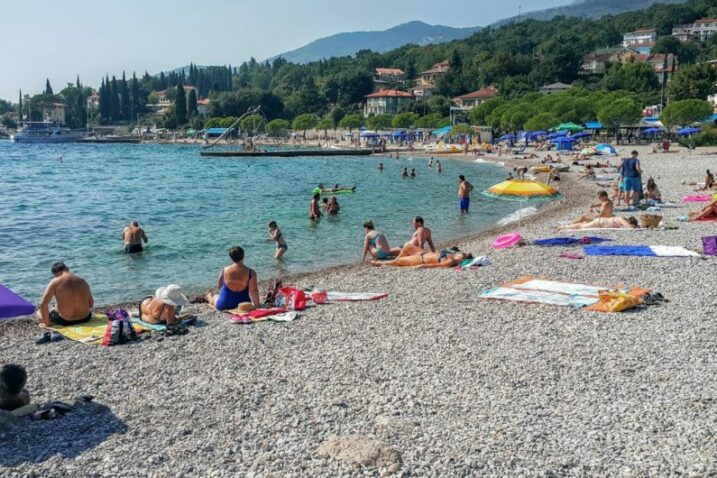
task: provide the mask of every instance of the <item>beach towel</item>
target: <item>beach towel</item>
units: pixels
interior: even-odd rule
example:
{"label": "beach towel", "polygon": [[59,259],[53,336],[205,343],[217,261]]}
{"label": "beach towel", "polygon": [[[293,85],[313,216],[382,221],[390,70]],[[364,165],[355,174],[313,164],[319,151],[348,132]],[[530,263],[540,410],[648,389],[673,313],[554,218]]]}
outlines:
{"label": "beach towel", "polygon": [[5,319],[14,317],[27,316],[32,315],[35,310],[35,306],[28,301],[4,286],[0,284],[0,319]]}
{"label": "beach towel", "polygon": [[289,311],[285,308],[271,308],[269,309],[257,309],[248,313],[238,314],[233,314],[230,319],[231,323],[242,324],[246,324],[269,320],[269,321],[284,322],[294,321],[298,317],[298,313],[294,311]]}
{"label": "beach towel", "polygon": [[561,281],[541,279],[528,276],[507,283],[497,288],[489,290],[481,294],[481,298],[490,299],[573,307],[580,308],[586,308],[593,311],[608,312],[604,304],[600,303],[600,292],[607,290],[619,290],[639,298],[645,296],[651,290],[640,288],[627,289],[622,286],[602,286]]}
{"label": "beach towel", "polygon": [[[641,228],[594,228],[580,229],[581,232],[587,231],[591,232],[598,231],[627,231],[631,232],[640,231],[645,231],[650,229],[648,228]],[[561,231],[560,232],[574,233],[576,231],[567,230]]]}
{"label": "beach towel", "polygon": [[699,257],[698,253],[686,249],[680,246],[663,246],[659,245],[655,246],[639,245],[612,245],[610,246],[584,246],[584,251],[586,255],[597,256],[633,256],[656,257]]}
{"label": "beach towel", "polygon": [[382,299],[388,297],[388,293],[372,293],[368,292],[362,293],[328,292],[327,297],[328,301],[343,302],[366,301],[370,301]]}
{"label": "beach towel", "polygon": [[[88,322],[71,326],[67,326],[53,325],[45,328],[58,332],[66,338],[75,341],[91,345],[101,345],[107,327],[108,319],[106,315],[102,314],[93,314],[93,318]],[[140,333],[152,330],[140,324],[136,324],[136,331]]]}
{"label": "beach towel", "polygon": [[539,239],[533,241],[533,245],[540,246],[567,246],[579,244],[590,244],[594,243],[596,244],[607,241],[611,241],[611,239],[596,237],[584,237],[580,238],[568,237],[556,237],[554,238]]}
{"label": "beach towel", "polygon": [[713,201],[713,197],[710,195],[696,195],[692,196],[687,196],[683,197],[683,202],[687,203],[702,202],[709,202]]}
{"label": "beach towel", "polygon": [[[136,326],[140,326],[148,330],[161,332],[166,330],[166,324],[153,324],[142,320],[136,317],[132,317],[131,320],[132,324]],[[190,323],[194,322],[194,320],[183,320],[182,323],[186,325]]]}

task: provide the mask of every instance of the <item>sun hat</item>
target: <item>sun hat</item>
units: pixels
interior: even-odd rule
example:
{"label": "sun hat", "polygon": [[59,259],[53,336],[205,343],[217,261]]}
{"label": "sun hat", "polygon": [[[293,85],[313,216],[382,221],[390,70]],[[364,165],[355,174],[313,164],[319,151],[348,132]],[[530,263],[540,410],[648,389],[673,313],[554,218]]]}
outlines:
{"label": "sun hat", "polygon": [[247,313],[252,311],[256,309],[255,308],[251,302],[243,302],[245,303],[240,303],[236,309],[234,309],[240,313]]}
{"label": "sun hat", "polygon": [[180,286],[175,284],[171,284],[165,287],[161,287],[156,290],[155,297],[165,304],[175,306],[181,306],[186,305],[189,301],[187,297],[183,294]]}

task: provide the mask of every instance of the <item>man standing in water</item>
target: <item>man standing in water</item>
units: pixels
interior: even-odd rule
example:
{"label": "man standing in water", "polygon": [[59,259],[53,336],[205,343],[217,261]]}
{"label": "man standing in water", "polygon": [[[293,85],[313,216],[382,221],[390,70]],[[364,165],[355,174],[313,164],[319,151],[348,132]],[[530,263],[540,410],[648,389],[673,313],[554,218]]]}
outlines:
{"label": "man standing in water", "polygon": [[321,216],[319,201],[320,201],[320,193],[315,193],[311,201],[309,213],[310,213],[310,219],[314,220],[318,220]]}
{"label": "man standing in water", "polygon": [[[42,297],[37,314],[41,322],[47,326],[54,325],[73,325],[90,321],[92,317],[93,297],[88,283],[83,279],[71,273],[64,263],[58,262],[53,265],[51,271],[55,278],[49,283]],[[54,297],[56,304],[55,308],[50,312],[49,305]]]}
{"label": "man standing in water", "polygon": [[129,254],[139,253],[143,251],[142,242],[147,243],[148,239],[143,229],[139,225],[137,221],[135,221],[123,229],[124,253]]}
{"label": "man standing in water", "polygon": [[468,213],[470,204],[470,193],[473,189],[473,186],[466,180],[464,175],[459,175],[459,188],[458,192],[459,200],[459,206],[462,213]]}

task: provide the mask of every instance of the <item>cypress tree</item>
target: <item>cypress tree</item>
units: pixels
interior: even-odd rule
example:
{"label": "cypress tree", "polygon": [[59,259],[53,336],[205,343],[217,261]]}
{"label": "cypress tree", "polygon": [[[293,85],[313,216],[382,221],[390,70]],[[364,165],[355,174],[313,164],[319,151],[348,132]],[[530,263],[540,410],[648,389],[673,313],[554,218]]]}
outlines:
{"label": "cypress tree", "polygon": [[142,112],[143,110],[142,100],[140,94],[140,89],[138,80],[135,73],[133,71],[133,76],[131,84],[131,99],[133,107],[133,111],[136,119],[138,114]]}
{"label": "cypress tree", "polygon": [[119,86],[115,76],[113,76],[110,86],[110,117],[112,122],[116,122],[122,119],[119,95]]}
{"label": "cypress tree", "polygon": [[76,80],[76,87],[79,89],[83,88],[82,87],[79,77],[79,75],[77,75]]}
{"label": "cypress tree", "polygon": [[130,95],[125,72],[123,71],[120,87],[120,92],[121,112],[122,118],[126,121],[131,121],[132,114],[133,114],[130,102]]}
{"label": "cypress tree", "polygon": [[46,78],[46,85],[45,89],[44,94],[51,95],[53,95],[53,90],[51,86],[48,78],[47,80]]}
{"label": "cypress tree", "polygon": [[190,91],[188,98],[187,104],[188,116],[191,117],[198,113],[197,108],[197,100],[196,87]]}
{"label": "cypress tree", "polygon": [[18,111],[18,115],[19,121],[23,121],[23,107],[22,90],[19,90],[19,94]]}
{"label": "cypress tree", "polygon": [[161,90],[166,90],[167,88],[167,80],[163,71],[160,74],[160,84]]}
{"label": "cypress tree", "polygon": [[187,105],[185,92],[184,87],[180,81],[177,86],[177,95],[175,103],[175,114],[177,125],[181,126],[187,123]]}

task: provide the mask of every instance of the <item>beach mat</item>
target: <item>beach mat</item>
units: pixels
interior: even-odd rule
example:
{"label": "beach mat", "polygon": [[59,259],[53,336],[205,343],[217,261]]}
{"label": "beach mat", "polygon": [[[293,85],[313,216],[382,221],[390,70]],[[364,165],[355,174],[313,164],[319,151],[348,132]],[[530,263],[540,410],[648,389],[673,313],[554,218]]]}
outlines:
{"label": "beach mat", "polygon": [[[160,332],[166,330],[166,324],[153,324],[142,320],[136,317],[132,317],[131,321],[134,326],[139,326],[144,328],[148,330]],[[195,321],[196,319],[188,319],[181,322],[186,325],[190,323]]]}
{"label": "beach mat", "polygon": [[556,237],[552,238],[538,239],[532,242],[533,245],[546,247],[549,246],[568,246],[582,244],[589,244],[593,243],[597,244],[602,242],[611,241],[611,239],[596,237],[583,237],[579,238],[569,237]]}
{"label": "beach mat", "polygon": [[486,291],[481,294],[479,298],[498,300],[572,307],[595,311],[607,312],[606,307],[599,302],[599,291],[604,290],[610,290],[617,289],[638,297],[642,297],[651,291],[643,288],[632,288],[628,290],[622,286],[609,286],[595,285],[556,280],[543,279],[527,276],[508,282],[497,288]]}
{"label": "beach mat", "polygon": [[592,256],[629,256],[652,257],[698,257],[701,255],[680,246],[667,246],[627,245],[593,246],[588,245],[583,247],[585,254]]}
{"label": "beach mat", "polygon": [[[52,330],[59,333],[67,339],[90,345],[101,345],[107,327],[108,319],[106,314],[93,314],[93,318],[88,322],[71,326],[54,325],[44,328]],[[151,329],[139,324],[135,324],[135,330],[139,333],[150,331]]]}
{"label": "beach mat", "polygon": [[269,309],[259,309],[246,313],[233,313],[229,321],[236,324],[249,324],[263,321],[286,322],[290,322],[294,320],[298,317],[298,313],[295,311],[289,311],[285,308],[273,308]]}
{"label": "beach mat", "polygon": [[335,302],[345,302],[366,301],[370,301],[382,299],[388,297],[388,293],[355,293],[333,292],[327,292],[327,300]]}

